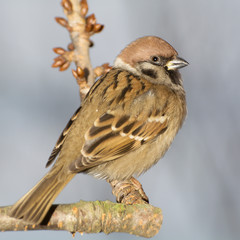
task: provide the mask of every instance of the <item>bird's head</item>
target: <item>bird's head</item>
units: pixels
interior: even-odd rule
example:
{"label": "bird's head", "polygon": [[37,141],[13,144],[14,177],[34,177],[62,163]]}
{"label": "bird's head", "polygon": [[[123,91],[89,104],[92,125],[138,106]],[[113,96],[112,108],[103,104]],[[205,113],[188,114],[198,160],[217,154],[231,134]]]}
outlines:
{"label": "bird's head", "polygon": [[188,65],[188,62],[183,59],[179,57],[177,51],[168,43],[162,39],[158,37],[152,36],[147,36],[138,39],[130,44],[124,49],[121,52],[117,57],[114,63],[114,67],[123,69],[141,77],[143,77],[152,82],[162,84],[162,83],[171,84],[182,85],[181,76],[177,70]]}

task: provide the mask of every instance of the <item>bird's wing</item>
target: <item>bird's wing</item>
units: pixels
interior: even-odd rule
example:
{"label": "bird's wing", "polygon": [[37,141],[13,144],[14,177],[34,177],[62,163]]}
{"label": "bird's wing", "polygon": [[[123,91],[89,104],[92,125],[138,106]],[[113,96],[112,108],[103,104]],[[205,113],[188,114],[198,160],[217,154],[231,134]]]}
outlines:
{"label": "bird's wing", "polygon": [[77,117],[81,108],[82,107],[79,107],[68,122],[57,141],[46,164],[46,167],[50,166],[56,158],[60,151],[68,133],[70,130],[73,123]]}
{"label": "bird's wing", "polygon": [[128,115],[119,116],[109,111],[96,120],[91,128],[85,133],[85,143],[81,151],[81,157],[79,158],[70,165],[70,171],[77,172],[83,169],[90,168],[99,164],[119,158],[139,148],[144,144],[154,139],[158,136],[166,131],[168,126],[168,120],[164,113],[164,112],[153,112],[145,120],[138,120],[135,118]]}
{"label": "bird's wing", "polygon": [[[152,106],[148,106],[149,111],[143,111],[138,114],[132,114],[131,107],[131,103],[135,101],[138,96],[149,96],[151,90],[152,84],[144,79],[134,76],[123,70],[116,69],[112,70],[94,84],[85,98],[86,102],[93,104],[100,102],[107,105],[101,115],[94,120],[92,126],[88,128],[85,134],[85,141],[81,150],[79,148],[79,157],[70,164],[70,171],[77,172],[95,166],[104,162],[114,160],[128,153],[137,149],[147,142],[152,140],[164,132],[165,132],[168,126],[168,119],[164,103],[161,109],[156,109]],[[71,127],[79,114],[80,107],[70,120],[60,137],[50,156],[46,166],[49,166],[54,160],[60,151],[64,143],[71,131]],[[124,106],[130,110],[123,112]],[[121,108],[123,111],[117,111],[117,108]],[[141,104],[145,104],[144,100]]]}

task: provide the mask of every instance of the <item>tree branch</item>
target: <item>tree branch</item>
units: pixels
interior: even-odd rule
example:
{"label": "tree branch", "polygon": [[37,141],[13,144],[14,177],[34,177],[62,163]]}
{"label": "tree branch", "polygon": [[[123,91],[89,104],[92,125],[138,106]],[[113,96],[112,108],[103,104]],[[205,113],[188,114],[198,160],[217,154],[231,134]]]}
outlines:
{"label": "tree branch", "polygon": [[81,201],[75,204],[53,205],[49,212],[50,213],[44,220],[45,225],[33,225],[18,219],[12,218],[7,215],[11,207],[12,206],[0,207],[0,231],[16,231],[39,230],[65,230],[75,234],[76,232],[95,233],[103,232],[107,234],[114,232],[121,232],[128,233],[148,238],[152,237],[158,233],[162,223],[162,216],[161,209],[152,206],[148,204],[138,204],[130,205],[118,204],[107,201],[101,201],[89,202]]}

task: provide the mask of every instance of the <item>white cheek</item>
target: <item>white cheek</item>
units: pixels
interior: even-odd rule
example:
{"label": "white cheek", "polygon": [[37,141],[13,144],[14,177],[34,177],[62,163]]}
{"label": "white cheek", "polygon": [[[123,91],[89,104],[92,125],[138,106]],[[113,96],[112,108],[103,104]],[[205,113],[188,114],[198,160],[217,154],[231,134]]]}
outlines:
{"label": "white cheek", "polygon": [[137,70],[131,66],[131,65],[124,62],[121,58],[117,57],[114,63],[114,67],[123,69],[128,71],[134,74],[138,74]]}

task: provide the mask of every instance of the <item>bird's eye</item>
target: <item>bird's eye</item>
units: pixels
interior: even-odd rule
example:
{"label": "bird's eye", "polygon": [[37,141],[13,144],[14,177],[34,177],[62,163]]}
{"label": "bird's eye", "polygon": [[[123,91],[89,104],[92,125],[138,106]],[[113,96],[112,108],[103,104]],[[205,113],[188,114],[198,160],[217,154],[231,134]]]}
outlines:
{"label": "bird's eye", "polygon": [[153,62],[158,62],[159,61],[159,57],[155,56],[153,56],[152,59]]}

